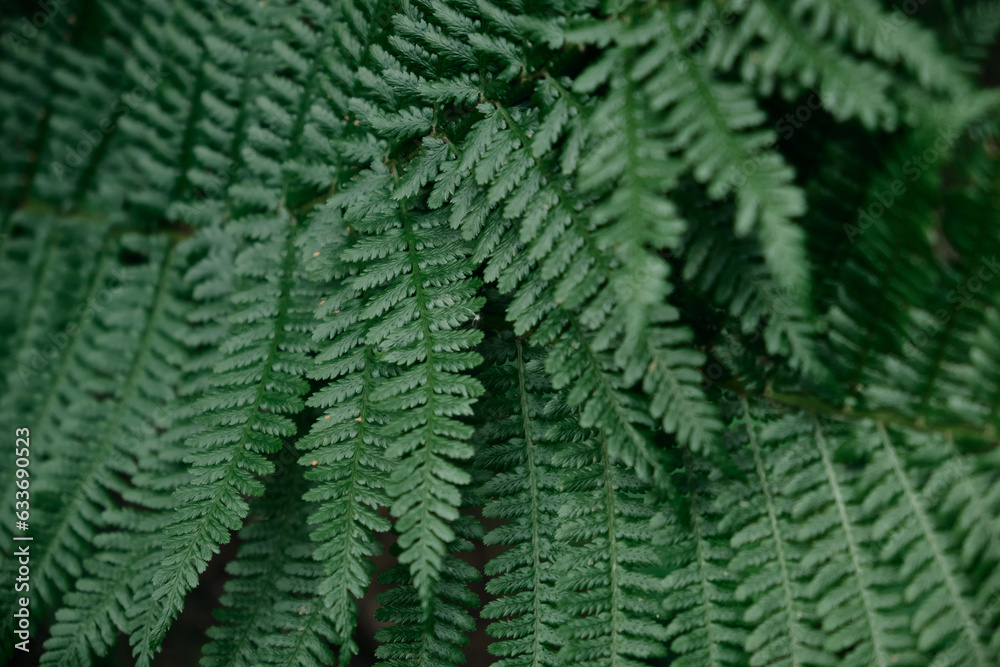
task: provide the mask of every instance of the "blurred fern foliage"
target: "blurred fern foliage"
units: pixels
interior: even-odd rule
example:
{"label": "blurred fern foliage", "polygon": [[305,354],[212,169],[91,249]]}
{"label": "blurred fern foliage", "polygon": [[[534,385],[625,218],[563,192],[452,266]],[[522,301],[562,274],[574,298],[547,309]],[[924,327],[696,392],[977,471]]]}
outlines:
{"label": "blurred fern foliage", "polygon": [[[136,665],[152,665],[207,566],[237,535],[239,544],[200,657],[203,667],[348,665],[358,652],[359,608],[389,534],[397,536],[377,601],[377,660],[388,667],[457,665],[480,618],[499,666],[996,666],[1000,657],[1000,171],[996,92],[990,85],[1000,3],[855,0],[169,0],[5,2],[0,19],[0,434],[31,429],[31,651],[45,666],[87,667],[127,638]],[[15,476],[12,451],[2,456],[0,651],[16,656]],[[463,553],[490,546],[495,555],[480,572]],[[468,585],[485,577],[485,596]]]}

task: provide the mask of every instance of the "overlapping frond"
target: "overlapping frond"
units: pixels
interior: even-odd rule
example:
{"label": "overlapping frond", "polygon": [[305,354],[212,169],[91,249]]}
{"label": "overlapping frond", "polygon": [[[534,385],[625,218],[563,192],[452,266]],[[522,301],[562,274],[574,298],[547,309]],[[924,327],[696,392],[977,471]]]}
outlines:
{"label": "overlapping frond", "polygon": [[652,509],[642,501],[647,487],[629,469],[612,463],[607,446],[600,433],[583,433],[575,424],[564,422],[564,426],[553,433],[553,437],[566,439],[552,462],[568,471],[562,483],[568,498],[560,509],[556,539],[563,545],[556,564],[561,598],[559,604],[568,618],[560,629],[563,643],[560,649],[560,661],[592,667],[608,665],[639,666],[644,659],[666,655],[664,641],[668,635],[660,619],[659,580],[648,571],[659,563],[659,556],[647,540]]}
{"label": "overlapping frond", "polygon": [[[0,602],[2,660],[31,644],[42,664],[89,667],[127,640],[137,665],[151,665],[213,558],[234,553],[201,664],[313,667],[365,659],[369,586],[394,534],[376,605],[376,658],[389,667],[459,665],[481,647],[507,666],[988,666],[1000,649],[1000,419],[1000,241],[991,222],[1000,206],[995,79],[986,63],[1000,25],[998,4],[790,0],[650,4],[580,0],[145,0],[126,7],[103,0],[5,3],[0,23],[0,430],[30,428],[31,445],[0,484],[0,583],[9,591],[18,570],[11,533],[31,533],[30,589]],[[477,607],[490,641],[470,642]],[[485,600],[474,594],[479,562],[487,575]],[[26,599],[31,613],[15,626],[12,614]]]}
{"label": "overlapping frond", "polygon": [[677,485],[686,492],[683,506],[687,514],[681,515],[674,511],[662,511],[654,517],[654,544],[660,545],[663,561],[670,571],[662,582],[664,612],[669,621],[666,627],[670,650],[678,656],[670,663],[681,667],[700,665],[719,667],[745,664],[743,648],[748,632],[743,622],[744,605],[737,601],[735,594],[737,580],[728,566],[735,553],[729,543],[729,536],[719,524],[723,514],[720,499],[725,493],[720,474],[687,455],[679,474],[684,480]]}
{"label": "overlapping frond", "polygon": [[782,492],[795,501],[791,514],[798,524],[794,539],[807,549],[801,565],[811,574],[807,592],[816,602],[816,611],[825,637],[824,647],[844,665],[868,665],[921,664],[924,658],[916,649],[904,614],[900,613],[902,588],[900,573],[877,562],[878,543],[873,528],[864,521],[861,505],[862,498],[855,491],[856,475],[834,462],[837,444],[851,447],[854,434],[851,428],[820,422],[805,414],[786,419],[781,434],[792,443],[799,443],[808,458],[794,462],[795,469]]}
{"label": "overlapping frond", "polygon": [[[991,662],[990,639],[979,622],[980,609],[969,573],[960,566],[957,554],[961,536],[936,524],[932,504],[936,484],[924,484],[923,474],[907,465],[905,458],[934,443],[934,439],[915,432],[898,433],[879,423],[863,426],[858,435],[861,444],[872,458],[864,472],[857,489],[862,496],[861,510],[872,524],[873,536],[880,544],[878,555],[881,561],[896,564],[905,585],[903,596],[906,603],[915,606],[909,618],[911,630],[917,635],[917,649],[934,656],[934,665],[987,665]],[[956,460],[957,469],[944,473],[953,476],[961,475],[964,465]]]}
{"label": "overlapping frond", "polygon": [[416,586],[407,566],[400,564],[385,572],[379,582],[393,586],[376,598],[380,607],[376,612],[376,620],[393,624],[376,632],[375,638],[380,642],[375,655],[385,667],[451,667],[465,663],[461,648],[469,642],[468,634],[476,627],[468,609],[479,605],[478,596],[468,588],[468,583],[481,577],[478,571],[453,554],[469,550],[472,545],[469,538],[480,538],[483,532],[472,517],[464,516],[453,522],[456,537],[448,547],[448,554],[444,557],[436,587],[436,595],[428,605]]}
{"label": "overlapping frond", "polygon": [[333,623],[316,596],[310,594],[321,570],[311,557],[314,547],[308,541],[308,527],[305,520],[312,507],[300,501],[304,485],[300,466],[295,466],[292,452],[287,450],[284,464],[276,472],[266,494],[251,506],[251,519],[239,533],[241,544],[235,560],[226,568],[232,577],[214,615],[220,623],[209,630],[210,641],[205,645],[201,662],[202,667],[274,665],[295,665],[315,667],[333,662],[335,656],[325,641],[335,638]]}
{"label": "overlapping frond", "polygon": [[164,609],[154,631],[154,647],[161,638],[212,555],[241,525],[250,508],[243,496],[260,496],[264,490],[259,478],[274,472],[274,464],[266,457],[281,450],[282,440],[297,433],[290,417],[304,408],[302,396],[308,387],[301,375],[307,364],[307,354],[311,349],[311,315],[315,289],[302,278],[301,249],[295,245],[296,224],[278,219],[269,228],[256,230],[264,239],[245,248],[234,260],[237,286],[231,297],[233,329],[221,346],[224,356],[215,363],[212,389],[199,399],[197,407],[203,430],[188,439],[192,481],[176,491],[179,507],[166,531],[165,556],[153,578],[156,600],[163,600]]}
{"label": "overlapping frond", "polygon": [[794,470],[793,462],[804,453],[790,446],[777,453],[768,451],[765,444],[784,426],[765,411],[760,415],[743,399],[741,413],[735,417],[731,429],[742,429],[743,463],[747,471],[746,487],[731,487],[725,504],[728,508],[721,527],[732,534],[730,542],[734,554],[728,568],[738,583],[735,592],[736,599],[745,604],[744,621],[752,628],[744,643],[744,650],[751,656],[750,663],[753,667],[795,665],[837,665],[836,655],[824,648],[824,636],[817,624],[818,614],[814,600],[810,599],[803,560],[806,556],[805,547],[794,540],[797,527],[792,520],[793,499],[780,493]]}
{"label": "overlapping frond", "polygon": [[[3,262],[5,303],[12,315],[7,324],[14,328],[4,339],[3,356],[7,369],[0,398],[0,425],[7,430],[18,428],[30,418],[38,441],[33,453],[38,460],[60,456],[60,444],[45,435],[52,421],[60,392],[73,390],[67,371],[72,367],[81,342],[87,340],[85,332],[92,327],[99,307],[97,297],[115,285],[112,276],[115,268],[108,263],[114,240],[104,240],[105,229],[80,227],[71,222],[48,216],[28,216],[18,213],[12,219],[13,225]],[[13,505],[8,504],[0,508],[0,536],[10,537],[14,526]],[[12,476],[4,482],[4,491],[13,498],[16,479]],[[28,289],[24,288],[23,275],[30,275],[35,283]],[[9,544],[5,538],[2,552],[8,553]]]}
{"label": "overlapping frond", "polygon": [[[380,433],[394,413],[383,414],[372,396],[375,385],[397,375],[395,367],[378,359],[375,346],[365,342],[369,324],[360,320],[361,303],[355,290],[344,280],[320,302],[317,310],[327,320],[317,325],[314,336],[320,350],[307,376],[329,382],[310,397],[306,404],[324,410],[307,435],[299,439],[296,446],[305,452],[298,462],[307,467],[306,478],[315,483],[303,497],[319,505],[309,517],[313,540],[319,543],[313,556],[323,564],[324,577],[317,589],[325,612],[333,622],[343,657],[358,652],[351,636],[357,617],[356,600],[365,594],[374,569],[370,559],[383,550],[376,533],[389,531],[391,523],[377,512],[391,503],[385,488],[392,465],[385,452],[387,438]],[[322,265],[339,267],[339,254],[345,246],[341,233],[332,232],[315,261]],[[328,275],[321,268],[318,275]]]}
{"label": "overlapping frond", "polygon": [[[727,306],[734,328],[749,346],[762,339],[767,354],[787,356],[791,366],[808,375],[824,376],[825,370],[816,348],[815,333],[810,326],[808,312],[786,292],[776,285],[763,263],[758,245],[749,239],[734,239],[723,226],[727,222],[722,215],[713,217],[689,233],[684,244],[685,262],[682,275],[718,304]],[[711,215],[711,208],[698,212],[704,215]]]}
{"label": "overlapping frond", "polygon": [[482,512],[486,518],[507,519],[511,522],[486,534],[483,544],[511,546],[509,550],[495,557],[485,568],[485,574],[491,577],[485,590],[498,598],[487,603],[480,615],[493,620],[486,632],[499,640],[490,644],[489,652],[502,658],[498,663],[504,667],[527,665],[553,666],[559,664],[555,648],[562,643],[557,629],[567,620],[557,605],[559,596],[555,563],[559,555],[555,538],[558,522],[557,516],[564,496],[559,491],[559,470],[552,465],[553,445],[547,439],[549,425],[543,411],[550,394],[538,352],[526,347],[523,341],[508,335],[488,340],[487,366],[481,377],[491,399],[480,403],[480,410],[487,421],[480,434],[490,445],[477,456],[477,465],[496,473],[479,491],[486,499]]}
{"label": "overlapping frond", "polygon": [[[46,660],[56,664],[89,664],[91,651],[103,656],[117,636],[112,627],[125,630],[130,590],[142,568],[150,565],[148,541],[127,531],[120,544],[128,544],[134,536],[134,546],[116,552],[113,534],[105,542],[104,533],[128,520],[129,510],[118,510],[114,499],[117,495],[138,504],[148,501],[142,483],[133,482],[159,469],[148,460],[156,457],[156,431],[148,419],[172,399],[184,358],[181,343],[185,305],[180,301],[177,266],[161,239],[124,237],[114,245],[117,286],[112,298],[94,316],[94,325],[79,333],[86,343],[67,360],[67,383],[53,399],[58,407],[48,432],[65,445],[41,462],[33,497],[43,531],[36,548],[35,590],[40,600],[55,601],[79,578],[78,590],[67,597],[70,608],[60,615]],[[162,515],[154,514],[153,525],[163,527]],[[82,438],[92,439],[96,446],[84,447]],[[170,467],[171,459],[167,456],[162,466]],[[94,551],[96,545],[102,545],[109,550]],[[153,304],[149,311],[140,306],[147,303]],[[117,400],[101,399],[113,395]]]}
{"label": "overlapping frond", "polygon": [[426,604],[430,603],[448,544],[454,539],[449,523],[457,518],[461,487],[471,480],[454,462],[470,459],[473,451],[467,441],[473,430],[457,418],[471,414],[471,403],[483,392],[479,381],[462,372],[477,366],[481,358],[472,349],[483,336],[479,330],[460,328],[478,312],[483,300],[475,295],[480,283],[473,276],[468,246],[437,212],[411,210],[407,201],[397,202],[390,196],[397,186],[392,172],[374,167],[333,203],[344,206],[344,221],[359,234],[359,240],[343,252],[344,261],[365,267],[349,280],[352,289],[369,295],[358,312],[341,313],[339,318],[355,317],[367,326],[363,342],[378,350],[379,359],[399,369],[372,382],[370,392],[375,411],[396,417],[382,430],[388,456],[395,460],[388,489],[402,549],[400,558],[411,567],[415,586]]}

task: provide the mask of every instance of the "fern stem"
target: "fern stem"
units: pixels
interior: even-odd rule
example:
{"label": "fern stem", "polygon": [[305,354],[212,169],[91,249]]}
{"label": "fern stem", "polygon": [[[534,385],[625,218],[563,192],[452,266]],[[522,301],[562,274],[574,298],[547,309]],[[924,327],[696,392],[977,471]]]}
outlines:
{"label": "fern stem", "polygon": [[921,501],[900,461],[899,457],[890,439],[883,423],[877,422],[876,428],[893,469],[927,543],[930,547],[935,561],[943,576],[950,595],[962,622],[962,630],[966,635],[978,665],[987,667],[991,664],[979,639],[977,627],[955,578],[955,574],[949,564],[932,523],[925,511]]}
{"label": "fern stem", "polygon": [[711,597],[708,592],[710,590],[707,570],[708,560],[705,551],[705,542],[703,526],[703,519],[700,509],[692,458],[689,449],[683,448],[683,460],[690,497],[691,508],[690,510],[692,530],[695,541],[702,602],[701,606],[704,618],[706,635],[709,639],[708,644],[708,653],[712,665],[720,665],[724,664],[719,654],[721,642],[712,639],[715,624],[711,612],[713,606]]}
{"label": "fern stem", "polygon": [[540,511],[538,499],[538,482],[535,458],[536,454],[531,422],[526,381],[526,369],[523,354],[523,343],[520,337],[515,337],[515,343],[517,354],[518,382],[519,397],[525,443],[526,459],[529,478],[529,487],[531,496],[532,560],[533,622],[532,652],[532,667],[542,667],[541,637],[543,626],[541,622],[541,579],[540,536],[539,523]]}
{"label": "fern stem", "polygon": [[601,442],[601,452],[603,471],[603,482],[608,523],[609,555],[610,572],[609,581],[611,593],[610,618],[611,632],[610,636],[611,656],[610,667],[616,667],[619,663],[618,639],[620,630],[619,625],[619,611],[620,584],[617,570],[618,566],[618,555],[616,525],[616,511],[611,463],[604,431],[602,428],[600,432]]}
{"label": "fern stem", "polygon": [[784,591],[785,603],[789,637],[792,647],[790,658],[793,666],[798,667],[804,666],[799,659],[800,652],[796,650],[797,640],[797,633],[792,622],[796,617],[791,586],[791,577],[777,515],[777,511],[769,484],[754,426],[747,401],[745,397],[740,398],[744,416],[744,423],[752,450],[757,474],[766,503],[768,517],[781,573],[782,587]]}
{"label": "fern stem", "polygon": [[[734,392],[740,397],[751,397],[764,400],[779,406],[795,408],[846,422],[861,422],[866,420],[896,425],[905,429],[928,434],[944,434],[976,440],[992,450],[996,438],[991,432],[988,424],[982,427],[977,427],[961,422],[945,422],[934,424],[928,424],[891,410],[861,410],[848,406],[835,406],[812,396],[788,392],[775,391],[769,387],[760,392],[753,392],[736,380],[728,380],[717,383],[722,389]],[[998,411],[1000,411],[1000,388],[998,390]]]}
{"label": "fern stem", "polygon": [[865,569],[862,565],[863,557],[853,530],[853,525],[848,515],[846,502],[829,453],[829,448],[818,421],[813,415],[813,424],[815,432],[817,447],[820,453],[825,473],[832,492],[847,543],[852,565],[863,605],[873,650],[878,667],[889,667],[894,661],[882,644],[882,634],[874,620],[877,613],[871,600],[869,588],[865,582]]}

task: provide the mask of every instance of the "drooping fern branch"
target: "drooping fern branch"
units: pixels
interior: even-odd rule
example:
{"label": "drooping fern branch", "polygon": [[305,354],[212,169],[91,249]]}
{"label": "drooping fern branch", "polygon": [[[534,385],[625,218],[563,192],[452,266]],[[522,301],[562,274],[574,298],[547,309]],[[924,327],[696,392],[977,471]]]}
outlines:
{"label": "drooping fern branch", "polygon": [[395,373],[383,375],[371,383],[371,399],[378,413],[399,415],[382,429],[388,456],[395,460],[388,490],[400,534],[401,560],[410,566],[416,588],[425,604],[430,604],[447,545],[455,538],[448,524],[458,518],[459,485],[466,485],[471,478],[453,462],[471,458],[472,449],[466,442],[473,429],[455,418],[471,414],[471,403],[482,391],[479,381],[461,372],[478,365],[480,356],[470,349],[481,339],[481,331],[458,328],[473,317],[481,301],[475,295],[478,284],[472,277],[467,247],[437,213],[410,210],[407,201],[395,202],[389,196],[396,186],[393,173],[375,167],[334,203],[345,205],[345,220],[361,237],[341,254],[345,261],[365,267],[350,281],[354,291],[370,293],[378,288],[356,316],[369,323],[363,342],[376,348],[382,361],[398,367]]}
{"label": "drooping fern branch", "polygon": [[[364,660],[427,667],[482,661],[481,648],[507,666],[991,665],[1000,647],[1000,483],[996,446],[1000,397],[997,122],[991,65],[1000,15],[993,1],[890,6],[870,0],[644,3],[579,0],[146,0],[125,8],[106,0],[45,2],[43,26],[28,2],[3,7],[0,27],[0,427],[31,430],[27,483],[0,465],[0,583],[10,591],[21,575],[14,537],[31,537],[30,587],[0,603],[2,659],[30,650],[42,664],[85,667],[109,660],[125,637],[136,665],[156,665],[181,651],[187,664],[316,666]],[[198,657],[175,620],[196,603],[192,591],[219,570],[228,574]]]}
{"label": "drooping fern branch", "polygon": [[563,643],[559,658],[589,666],[606,664],[641,665],[640,660],[664,655],[666,632],[660,621],[656,578],[644,570],[660,562],[656,551],[642,539],[652,515],[651,509],[642,503],[643,484],[629,471],[612,464],[607,445],[601,435],[581,432],[570,420],[567,431],[554,436],[570,439],[553,462],[570,470],[562,483],[569,497],[560,510],[561,523],[555,538],[565,545],[556,566],[563,595],[560,603],[568,619],[562,627]]}
{"label": "drooping fern branch", "polygon": [[295,224],[274,224],[271,238],[248,247],[235,259],[236,274],[245,282],[232,295],[234,329],[221,347],[226,356],[214,364],[214,388],[197,405],[205,429],[187,440],[193,451],[187,458],[192,470],[192,482],[176,491],[179,508],[173,523],[166,528],[165,556],[154,577],[155,599],[163,599],[164,609],[154,631],[153,646],[165,635],[166,626],[183,604],[183,596],[195,586],[197,574],[247,515],[249,508],[242,495],[260,496],[264,486],[256,479],[274,471],[274,464],[264,456],[280,451],[282,437],[294,436],[295,426],[288,416],[302,410],[302,395],[308,387],[300,375],[311,346],[307,322],[311,309],[304,302],[313,296],[310,288],[303,289],[298,268],[301,251],[295,244]]}
{"label": "drooping fern branch", "polygon": [[559,593],[555,534],[558,528],[558,512],[564,498],[559,491],[559,472],[552,464],[553,446],[548,440],[550,424],[544,413],[551,396],[537,352],[525,346],[523,341],[508,335],[488,341],[487,369],[483,373],[483,383],[493,400],[480,403],[488,423],[483,427],[483,436],[492,444],[478,457],[477,464],[497,473],[482,488],[480,493],[489,499],[482,508],[485,517],[509,519],[510,523],[489,532],[483,539],[486,545],[509,545],[511,549],[493,559],[485,568],[485,574],[491,577],[486,592],[499,597],[487,603],[482,612],[483,617],[496,620],[488,626],[488,634],[500,640],[490,645],[491,653],[501,657],[500,665],[537,664],[557,664],[556,650],[563,642],[558,629],[567,619],[558,605]]}

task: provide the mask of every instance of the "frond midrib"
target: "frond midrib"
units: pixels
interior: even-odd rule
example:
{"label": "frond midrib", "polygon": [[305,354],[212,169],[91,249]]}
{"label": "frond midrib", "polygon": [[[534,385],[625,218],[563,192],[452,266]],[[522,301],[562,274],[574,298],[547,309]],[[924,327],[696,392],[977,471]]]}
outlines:
{"label": "frond midrib", "polygon": [[879,421],[875,428],[909,507],[920,528],[926,542],[931,549],[935,563],[943,575],[948,591],[962,622],[962,630],[967,637],[977,663],[983,667],[989,666],[984,646],[980,642],[977,626],[955,579],[955,575],[938,540],[938,536],[913,487],[883,424]]}

